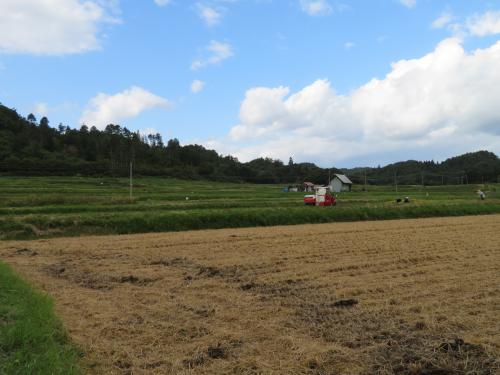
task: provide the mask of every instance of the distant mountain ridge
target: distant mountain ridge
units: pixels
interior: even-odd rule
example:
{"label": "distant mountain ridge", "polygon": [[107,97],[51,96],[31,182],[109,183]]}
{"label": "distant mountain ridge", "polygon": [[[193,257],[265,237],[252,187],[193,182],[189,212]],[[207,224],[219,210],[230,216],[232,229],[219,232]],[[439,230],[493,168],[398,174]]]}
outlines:
{"label": "distant mountain ridge", "polygon": [[497,182],[500,177],[500,159],[493,152],[479,151],[450,158],[442,162],[409,160],[377,168],[328,169],[319,167],[312,163],[294,163],[291,157],[287,164],[270,158],[259,158],[243,164],[231,156],[223,156],[200,145],[181,145],[177,139],[170,139],[165,145],[160,134],[143,136],[118,125],[110,124],[102,131],[84,126],[77,130],[60,124],[57,128],[49,126],[49,121],[45,116],[39,121],[31,114],[24,118],[13,109],[0,105],[0,175],[50,175],[127,176],[132,161],[135,175],[152,176],[164,176],[186,179],[208,179],[222,181],[295,184],[310,181],[320,184],[327,184],[328,176],[335,173],[345,173],[356,183],[381,184],[443,184]]}
{"label": "distant mountain ridge", "polygon": [[365,175],[368,183],[385,184],[391,184],[397,182],[401,184],[426,184],[430,185],[449,184],[493,182],[500,182],[500,159],[494,153],[487,151],[477,151],[449,158],[439,164],[433,161],[421,161],[411,160],[389,164],[383,167],[373,168],[360,168],[342,169],[342,172],[348,175],[358,183],[364,183]]}

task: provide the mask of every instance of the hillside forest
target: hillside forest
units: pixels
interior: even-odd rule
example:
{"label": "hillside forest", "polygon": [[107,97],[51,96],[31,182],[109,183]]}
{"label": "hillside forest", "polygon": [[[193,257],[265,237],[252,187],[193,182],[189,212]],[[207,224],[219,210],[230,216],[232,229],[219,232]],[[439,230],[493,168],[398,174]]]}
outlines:
{"label": "hillside forest", "polygon": [[346,173],[354,183],[379,184],[421,184],[430,185],[497,182],[500,178],[500,159],[493,152],[479,151],[450,158],[442,162],[408,160],[380,167],[344,169],[334,167],[322,168],[312,163],[295,163],[292,158],[285,162],[269,158],[260,158],[244,163],[231,156],[221,155],[200,145],[181,145],[177,139],[163,140],[160,134],[143,135],[116,124],[110,124],[103,130],[83,125],[78,129],[63,125],[51,126],[47,117],[37,120],[33,114],[24,117],[14,110],[0,104],[0,175],[45,176],[55,175],[62,176],[80,175],[85,176],[128,176],[132,162],[134,174],[145,176],[161,176],[183,179],[198,179],[239,182],[297,184],[308,181],[320,184],[327,183],[329,174]]}

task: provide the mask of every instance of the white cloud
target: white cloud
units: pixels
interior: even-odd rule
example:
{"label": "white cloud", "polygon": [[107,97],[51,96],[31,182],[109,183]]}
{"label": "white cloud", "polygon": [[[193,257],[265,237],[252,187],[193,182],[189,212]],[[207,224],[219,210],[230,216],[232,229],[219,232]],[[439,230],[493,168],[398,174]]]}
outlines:
{"label": "white cloud", "polygon": [[209,54],[204,57],[194,61],[191,66],[191,70],[197,70],[204,67],[211,65],[215,65],[233,56],[234,55],[232,47],[229,43],[225,43],[212,40],[209,44],[205,49]]}
{"label": "white cloud", "polygon": [[450,12],[446,11],[447,12],[444,12],[437,18],[432,22],[431,27],[435,29],[440,29],[447,26],[452,22],[454,18],[452,14]]}
{"label": "white cloud", "polygon": [[161,7],[166,6],[172,3],[172,0],[154,0],[155,4]]}
{"label": "white cloud", "polygon": [[111,0],[90,1],[76,0],[0,0],[0,52],[9,53],[19,53],[43,55],[57,55],[79,53],[99,49],[101,45],[100,38],[100,30],[104,24],[120,22],[115,15],[118,8],[116,2]]}
{"label": "white cloud", "polygon": [[500,11],[489,11],[482,14],[477,14],[470,17],[466,20],[465,26],[470,34],[474,36],[481,36],[479,37],[490,35],[500,34]]}
{"label": "white cloud", "polygon": [[465,20],[461,20],[455,21],[456,18],[450,12],[445,12],[432,23],[431,27],[436,29],[445,27],[455,36],[460,38],[471,37],[484,37],[486,36],[500,34],[500,11],[488,11],[481,14],[475,14],[466,18]]}
{"label": "white cloud", "polygon": [[33,113],[40,117],[47,116],[47,115],[49,111],[48,105],[45,103],[40,102],[35,104],[33,109]]}
{"label": "white cloud", "polygon": [[104,93],[100,93],[91,99],[87,107],[79,120],[80,124],[85,124],[89,126],[95,126],[102,129],[107,125],[112,123],[117,124],[122,120],[135,117],[147,110],[155,108],[162,108],[169,109],[172,105],[169,101],[139,87],[134,86],[116,95],[109,95]]}
{"label": "white cloud", "polygon": [[325,15],[329,14],[334,10],[327,0],[300,0],[300,5],[302,10],[308,14],[312,16],[321,15]]}
{"label": "white cloud", "polygon": [[353,49],[351,48],[355,47],[355,43],[348,41],[350,42],[346,42],[344,45],[344,48],[347,49]]}
{"label": "white cloud", "polygon": [[399,2],[403,5],[408,8],[412,8],[416,5],[417,1],[418,0],[399,0]]}
{"label": "white cloud", "polygon": [[194,93],[198,93],[202,91],[206,83],[200,80],[194,80],[191,84],[191,92]]}
{"label": "white cloud", "polygon": [[218,11],[213,7],[201,3],[197,3],[196,6],[197,11],[198,15],[204,22],[207,26],[211,27],[216,25],[221,21],[222,17],[222,12]]}
{"label": "white cloud", "polygon": [[373,79],[347,95],[337,94],[327,79],[320,79],[294,93],[287,87],[259,87],[248,90],[240,108],[240,123],[232,128],[225,139],[205,142],[209,146],[217,146],[219,152],[233,153],[243,161],[262,156],[270,156],[286,160],[291,154],[298,160],[322,160],[335,161],[367,155],[373,155],[419,148],[460,148],[464,151],[480,147],[500,147],[500,108],[497,103],[500,93],[500,41],[487,48],[469,52],[464,51],[461,39],[451,38],[443,41],[430,53],[418,59],[398,61],[392,64],[390,72],[382,79]]}

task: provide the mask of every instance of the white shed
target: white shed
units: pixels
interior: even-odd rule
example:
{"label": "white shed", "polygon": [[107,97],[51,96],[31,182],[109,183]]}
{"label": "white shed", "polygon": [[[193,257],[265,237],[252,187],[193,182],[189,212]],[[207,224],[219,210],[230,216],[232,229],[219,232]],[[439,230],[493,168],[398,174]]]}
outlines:
{"label": "white shed", "polygon": [[334,192],[339,193],[337,192],[351,191],[352,185],[353,184],[351,180],[346,176],[341,174],[335,174],[330,182],[329,186],[331,192]]}

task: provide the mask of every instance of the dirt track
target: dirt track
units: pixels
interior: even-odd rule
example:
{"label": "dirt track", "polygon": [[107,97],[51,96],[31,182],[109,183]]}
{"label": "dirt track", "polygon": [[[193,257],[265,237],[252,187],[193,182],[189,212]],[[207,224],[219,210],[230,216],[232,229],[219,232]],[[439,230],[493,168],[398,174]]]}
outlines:
{"label": "dirt track", "polygon": [[145,373],[200,374],[466,374],[495,374],[499,371],[500,337],[500,215],[489,216],[315,225],[122,236],[70,238],[27,242],[0,242],[0,257],[55,298],[57,309],[72,337],[87,353],[85,360],[90,373],[139,374]]}

